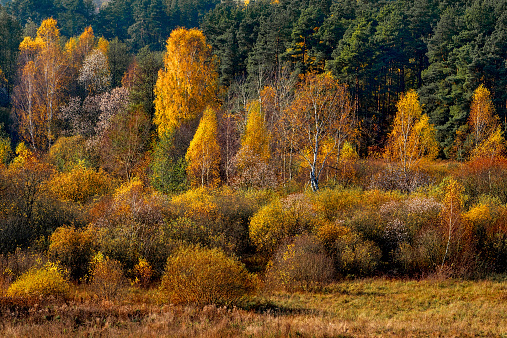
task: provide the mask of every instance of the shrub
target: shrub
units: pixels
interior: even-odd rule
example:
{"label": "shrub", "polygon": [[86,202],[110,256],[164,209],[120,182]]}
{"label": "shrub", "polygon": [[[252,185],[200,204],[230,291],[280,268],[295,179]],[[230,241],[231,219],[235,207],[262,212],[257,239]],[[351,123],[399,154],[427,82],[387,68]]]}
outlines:
{"label": "shrub", "polygon": [[155,271],[161,274],[168,256],[172,249],[164,237],[164,219],[169,217],[165,196],[154,192],[144,186],[140,180],[134,179],[117,188],[112,198],[105,198],[94,206],[91,212],[93,218],[91,223],[98,228],[97,234],[98,244],[102,252],[111,258],[120,261],[127,272],[131,272],[134,267],[138,262],[140,257],[146,258]]}
{"label": "shrub", "polygon": [[114,299],[121,294],[121,292],[126,284],[127,280],[124,276],[121,263],[106,256],[99,252],[93,257],[91,263],[90,280],[90,284],[95,292],[102,298],[109,300]]}
{"label": "shrub", "polygon": [[70,284],[64,276],[64,271],[56,264],[52,263],[48,263],[40,268],[32,268],[22,275],[11,285],[7,291],[7,295],[13,297],[21,297],[25,298],[38,297],[46,297],[53,296],[59,298],[68,298],[70,291]]}
{"label": "shrub", "polygon": [[68,137],[59,137],[49,150],[49,161],[60,171],[68,172],[79,163],[89,163],[89,156],[86,149],[86,139],[80,135]]}
{"label": "shrub", "polygon": [[312,232],[320,222],[315,213],[307,197],[302,194],[293,194],[282,200],[275,200],[262,208],[251,218],[249,232],[250,238],[259,250],[264,250],[269,253],[273,252],[284,240],[299,234],[308,233]]}
{"label": "shrub", "polygon": [[54,176],[49,183],[50,190],[58,196],[61,200],[83,203],[87,202],[95,196],[105,195],[105,194],[109,193],[113,185],[112,178],[101,169],[97,171],[91,168],[86,168],[83,163],[80,162],[68,172],[60,173]]}
{"label": "shrub", "polygon": [[327,256],[323,247],[314,236],[306,235],[302,235],[296,237],[292,243],[280,246],[273,259],[268,265],[266,276],[267,286],[271,288],[281,287],[288,291],[311,290],[323,286],[331,281],[334,275],[333,260]]}
{"label": "shrub", "polygon": [[336,249],[336,265],[339,272],[345,274],[364,276],[372,274],[377,268],[380,262],[382,255],[381,251],[375,243],[371,241],[362,239],[359,235],[352,231],[351,231],[337,238],[335,243]]}
{"label": "shrub", "polygon": [[226,255],[223,251],[217,248],[210,249],[199,246],[188,246],[181,248],[168,258],[165,272],[161,284],[161,289],[172,303],[177,303],[204,305],[208,304],[225,305],[235,304],[244,296],[255,289],[255,277],[247,272],[243,264],[231,257]]}
{"label": "shrub", "polygon": [[249,197],[240,192],[236,192],[226,188],[218,190],[194,189],[173,198],[171,203],[176,219],[166,219],[166,234],[170,239],[190,243],[199,243],[205,246],[222,248],[224,251],[239,254],[245,253],[249,246],[248,228],[250,219],[257,207],[257,203],[253,197]]}
{"label": "shrub", "polygon": [[49,257],[56,261],[57,260],[69,270],[71,278],[77,280],[85,276],[89,269],[89,263],[93,254],[97,247],[96,240],[96,235],[94,229],[90,226],[84,229],[77,229],[73,227],[58,227],[51,236],[49,249],[48,251]]}
{"label": "shrub", "polygon": [[151,266],[148,261],[142,258],[140,258],[138,264],[136,264],[134,268],[135,280],[138,284],[139,282],[141,286],[146,287],[148,286],[150,282],[153,275],[153,270]]}

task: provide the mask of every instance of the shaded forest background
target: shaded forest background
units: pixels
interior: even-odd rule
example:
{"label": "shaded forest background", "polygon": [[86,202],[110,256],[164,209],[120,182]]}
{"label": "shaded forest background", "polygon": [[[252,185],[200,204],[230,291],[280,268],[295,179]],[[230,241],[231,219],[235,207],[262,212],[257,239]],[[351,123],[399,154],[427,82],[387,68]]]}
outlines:
{"label": "shaded forest background", "polygon": [[[218,58],[220,83],[231,92],[237,83],[248,83],[247,96],[259,96],[259,89],[274,81],[283,66],[299,73],[330,71],[339,80],[349,85],[361,124],[361,140],[358,144],[361,156],[368,155],[382,145],[394,115],[399,94],[411,89],[417,89],[425,112],[436,127],[442,158],[457,156],[451,149],[457,132],[465,127],[473,90],[483,83],[491,91],[497,114],[504,125],[506,112],[506,5],[504,1],[316,1],[258,1],[247,4],[212,1],[115,0],[101,4],[90,1],[29,1],[15,0],[4,3],[2,22],[2,67],[11,89],[15,82],[17,48],[22,35],[33,35],[43,19],[51,16],[58,21],[62,36],[68,38],[80,34],[90,23],[96,36],[115,41],[109,59],[112,76],[112,87],[118,86],[127,66],[135,54],[162,51],[169,33],[176,27],[201,27]],[[3,106],[8,106],[8,100],[3,98]]]}

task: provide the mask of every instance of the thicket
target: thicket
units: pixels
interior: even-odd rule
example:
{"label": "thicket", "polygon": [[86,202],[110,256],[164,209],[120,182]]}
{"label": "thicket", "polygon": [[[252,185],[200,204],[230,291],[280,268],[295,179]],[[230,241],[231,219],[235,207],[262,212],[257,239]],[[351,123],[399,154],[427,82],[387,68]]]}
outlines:
{"label": "thicket", "polygon": [[[379,2],[338,1],[318,4],[288,1],[257,1],[247,4],[208,2],[198,8],[212,12],[186,13],[182,1],[153,14],[165,1],[110,1],[95,14],[97,30],[73,22],[66,16],[74,10],[59,3],[57,19],[45,19],[44,9],[30,20],[21,0],[0,9],[0,219],[1,282],[5,290],[35,290],[29,294],[67,296],[68,281],[92,285],[99,299],[116,300],[130,284],[148,288],[159,283],[171,302],[232,304],[253,289],[257,277],[270,289],[314,290],[336,279],[381,275],[421,277],[433,274],[474,277],[507,270],[507,161],[505,157],[505,61],[505,1],[478,2],[401,1]],[[155,23],[166,15],[183,20],[188,13],[203,30],[179,28],[170,34]],[[115,31],[104,23],[128,13],[132,20],[118,25],[131,30]],[[55,286],[38,283],[42,279],[53,281]],[[138,21],[148,11],[150,19]]]}

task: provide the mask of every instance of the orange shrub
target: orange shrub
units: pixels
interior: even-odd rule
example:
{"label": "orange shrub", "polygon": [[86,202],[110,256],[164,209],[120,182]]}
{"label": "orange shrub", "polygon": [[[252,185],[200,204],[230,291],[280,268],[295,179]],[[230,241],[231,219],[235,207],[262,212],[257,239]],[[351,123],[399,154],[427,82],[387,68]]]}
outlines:
{"label": "orange shrub", "polygon": [[110,192],[114,184],[111,177],[101,169],[97,171],[91,168],[86,168],[81,162],[68,172],[56,174],[48,184],[51,191],[57,195],[61,200],[83,203],[90,201],[94,197],[104,195]]}

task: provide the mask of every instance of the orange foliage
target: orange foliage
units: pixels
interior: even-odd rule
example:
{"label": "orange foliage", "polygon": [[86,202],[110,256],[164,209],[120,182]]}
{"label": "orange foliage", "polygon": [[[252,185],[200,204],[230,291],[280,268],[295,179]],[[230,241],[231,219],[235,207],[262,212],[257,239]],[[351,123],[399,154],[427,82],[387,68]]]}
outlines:
{"label": "orange foliage", "polygon": [[155,88],[155,117],[154,122],[157,126],[160,138],[179,126],[183,122],[193,120],[200,117],[206,106],[214,102],[217,88],[217,73],[215,63],[212,56],[211,49],[201,31],[196,29],[177,28],[173,31],[167,41],[166,53],[164,59],[164,69],[160,70]]}

